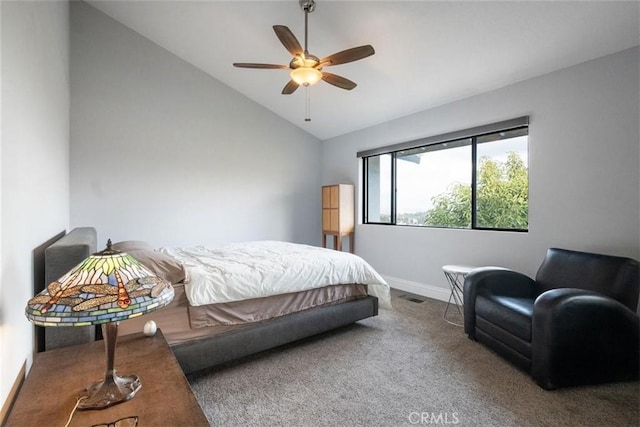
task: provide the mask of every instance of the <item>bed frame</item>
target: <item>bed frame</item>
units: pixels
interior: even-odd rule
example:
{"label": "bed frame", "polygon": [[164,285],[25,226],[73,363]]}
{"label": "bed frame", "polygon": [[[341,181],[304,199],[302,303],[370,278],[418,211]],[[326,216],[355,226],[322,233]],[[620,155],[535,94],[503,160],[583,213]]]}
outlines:
{"label": "bed frame", "polygon": [[[169,344],[184,372],[189,373],[222,364],[353,323],[378,314],[378,301],[376,297],[368,296],[361,299],[334,305],[311,309],[270,320],[260,322],[238,329],[181,343]],[[45,278],[47,283],[58,278],[83,260],[90,254],[96,252],[96,229],[91,227],[82,227],[73,230],[45,249]],[[83,331],[68,331],[68,329],[85,329],[83,328],[48,328],[45,334],[46,349],[87,342],[94,339],[94,332],[90,327]],[[48,329],[60,329],[54,336]]]}

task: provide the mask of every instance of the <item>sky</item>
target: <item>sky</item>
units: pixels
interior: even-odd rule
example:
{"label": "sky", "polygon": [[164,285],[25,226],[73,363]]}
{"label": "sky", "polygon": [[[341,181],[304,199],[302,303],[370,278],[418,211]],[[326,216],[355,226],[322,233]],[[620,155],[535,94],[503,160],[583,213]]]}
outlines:
{"label": "sky", "polygon": [[[465,146],[456,148],[428,152],[419,155],[421,159],[419,164],[399,160],[397,167],[397,185],[400,189],[397,194],[397,214],[427,211],[431,206],[431,198],[446,191],[454,183],[471,184],[471,146]],[[520,155],[526,165],[528,166],[527,135],[488,143],[478,144],[478,158],[489,156],[500,161],[506,161],[508,151],[514,151]],[[388,200],[391,189],[387,186],[381,190],[381,200]],[[390,176],[389,166],[382,162],[381,169],[381,176]]]}

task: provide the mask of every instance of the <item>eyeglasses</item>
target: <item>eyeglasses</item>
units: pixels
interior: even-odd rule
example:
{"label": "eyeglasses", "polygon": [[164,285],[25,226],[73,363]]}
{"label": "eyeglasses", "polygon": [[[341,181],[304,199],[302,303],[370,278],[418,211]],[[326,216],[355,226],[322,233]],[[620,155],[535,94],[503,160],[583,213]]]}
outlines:
{"label": "eyeglasses", "polygon": [[93,425],[92,427],[136,427],[138,423],[138,417],[136,416],[130,417],[122,418],[116,421],[107,423]]}

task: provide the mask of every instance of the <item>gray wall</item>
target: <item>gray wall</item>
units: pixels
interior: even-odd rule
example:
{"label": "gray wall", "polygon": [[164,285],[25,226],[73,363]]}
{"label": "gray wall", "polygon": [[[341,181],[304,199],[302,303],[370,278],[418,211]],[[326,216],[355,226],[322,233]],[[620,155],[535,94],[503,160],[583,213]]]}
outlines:
{"label": "gray wall", "polygon": [[[448,132],[525,115],[530,115],[529,155],[530,207],[528,233],[398,227],[358,224],[356,231],[356,250],[397,287],[438,298],[447,298],[446,282],[440,266],[447,264],[496,265],[514,268],[531,275],[535,274],[547,248],[554,246],[640,258],[640,207],[639,62],[638,47],[556,72],[326,141],[323,148],[323,183],[359,183],[361,176],[356,151]],[[358,217],[361,222],[360,205]]]}
{"label": "gray wall", "polygon": [[32,356],[32,327],[24,315],[24,309],[33,289],[33,250],[67,227],[69,215],[69,35],[68,3],[63,1],[23,2],[2,1],[0,5],[1,25],[1,70],[0,207],[0,402],[4,402],[25,361],[30,365]]}
{"label": "gray wall", "polygon": [[73,2],[71,6],[72,37],[71,42],[71,222],[73,226],[90,225],[98,227],[99,240],[143,239],[157,245],[193,244],[260,239],[276,239],[318,244],[320,237],[320,170],[321,142],[85,3]]}

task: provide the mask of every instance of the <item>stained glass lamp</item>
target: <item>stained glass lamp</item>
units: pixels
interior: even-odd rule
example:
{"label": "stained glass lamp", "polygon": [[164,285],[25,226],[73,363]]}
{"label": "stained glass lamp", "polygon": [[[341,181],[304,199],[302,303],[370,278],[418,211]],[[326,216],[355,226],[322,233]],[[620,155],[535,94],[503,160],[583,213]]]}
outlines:
{"label": "stained glass lamp", "polygon": [[29,301],[25,310],[27,318],[36,325],[51,327],[101,325],[105,344],[107,367],[103,380],[88,387],[80,399],[78,409],[102,409],[130,399],[141,389],[141,382],[137,375],[119,376],[114,369],[114,359],[118,328],[118,322],[143,315],[167,305],[172,301],[174,294],[172,285],[155,275],[135,259],[126,253],[113,250],[109,239],[106,249],[90,256]]}

